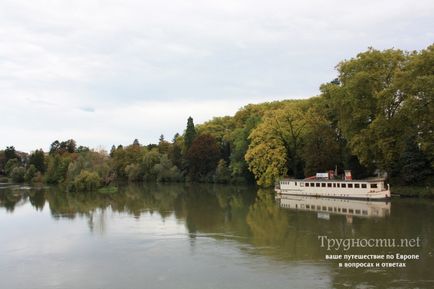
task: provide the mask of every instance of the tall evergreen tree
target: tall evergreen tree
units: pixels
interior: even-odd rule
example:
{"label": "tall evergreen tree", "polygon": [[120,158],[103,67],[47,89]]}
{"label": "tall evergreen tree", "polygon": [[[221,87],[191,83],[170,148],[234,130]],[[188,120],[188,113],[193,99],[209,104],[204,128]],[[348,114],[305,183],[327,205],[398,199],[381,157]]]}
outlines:
{"label": "tall evergreen tree", "polygon": [[185,147],[185,151],[188,151],[191,146],[191,145],[196,137],[197,133],[193,122],[193,118],[190,116],[187,121],[187,126],[185,134],[184,143]]}

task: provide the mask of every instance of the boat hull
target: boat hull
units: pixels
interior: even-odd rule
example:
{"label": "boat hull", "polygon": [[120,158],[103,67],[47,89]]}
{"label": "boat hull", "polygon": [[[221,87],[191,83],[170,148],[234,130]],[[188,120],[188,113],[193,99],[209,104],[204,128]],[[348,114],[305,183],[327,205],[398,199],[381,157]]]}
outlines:
{"label": "boat hull", "polygon": [[390,199],[390,190],[386,190],[373,192],[342,192],[330,190],[331,191],[313,192],[305,191],[301,190],[287,189],[276,189],[277,194],[299,196],[318,197],[322,197],[342,199],[354,199],[361,200],[359,199],[368,200],[381,200],[381,201]]}

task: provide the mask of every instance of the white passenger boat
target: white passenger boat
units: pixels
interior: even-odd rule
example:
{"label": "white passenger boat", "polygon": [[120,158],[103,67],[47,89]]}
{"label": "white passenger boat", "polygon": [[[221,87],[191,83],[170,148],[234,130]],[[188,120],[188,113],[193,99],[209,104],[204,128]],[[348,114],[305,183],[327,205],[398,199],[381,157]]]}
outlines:
{"label": "white passenger boat", "polygon": [[360,180],[353,180],[350,171],[345,171],[345,179],[335,179],[332,170],[328,173],[318,173],[315,177],[311,177],[306,179],[281,179],[275,189],[278,194],[282,194],[304,196],[310,196],[336,198],[363,199],[374,200],[389,199],[391,194],[389,185],[385,185],[385,181],[384,178],[376,178]]}

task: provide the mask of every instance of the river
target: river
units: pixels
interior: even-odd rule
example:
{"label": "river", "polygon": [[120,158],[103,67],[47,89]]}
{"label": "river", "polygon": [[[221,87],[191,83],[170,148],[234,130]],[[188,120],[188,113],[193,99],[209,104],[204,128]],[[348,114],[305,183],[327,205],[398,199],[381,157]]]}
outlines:
{"label": "river", "polygon": [[[394,199],[390,202],[375,202],[293,198],[276,199],[272,191],[243,186],[205,185],[132,185],[121,187],[118,193],[89,193],[85,194],[67,193],[53,187],[39,189],[4,185],[0,189],[0,288],[16,289],[53,288],[83,289],[138,288],[250,288],[434,288],[434,202],[430,200]],[[398,263],[406,267],[380,267],[344,268],[345,263],[362,263],[367,261],[354,261],[326,260],[330,256],[393,255],[395,260],[371,261],[380,264]],[[399,247],[330,247],[321,243],[324,239],[339,240],[354,239],[359,246],[363,240],[388,239],[411,241]],[[396,260],[397,254],[419,256],[418,260]]]}

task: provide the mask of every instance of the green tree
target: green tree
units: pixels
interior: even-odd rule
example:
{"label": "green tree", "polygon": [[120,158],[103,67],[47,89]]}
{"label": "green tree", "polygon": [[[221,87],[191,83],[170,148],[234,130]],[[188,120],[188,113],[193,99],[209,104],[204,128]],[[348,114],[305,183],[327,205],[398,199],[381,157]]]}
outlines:
{"label": "green tree", "polygon": [[4,153],[6,160],[6,162],[12,159],[19,159],[19,157],[16,151],[14,146],[9,146],[5,149]]}
{"label": "green tree", "polygon": [[20,163],[18,159],[17,158],[13,158],[8,160],[5,166],[5,173],[8,177],[12,173],[13,169],[20,166]]}
{"label": "green tree", "polygon": [[27,169],[24,176],[24,180],[27,182],[32,182],[32,181],[36,174],[38,170],[37,169],[32,163]]}
{"label": "green tree", "polygon": [[302,158],[304,163],[304,176],[311,176],[318,172],[323,172],[332,169],[336,166],[341,164],[340,155],[340,150],[337,133],[330,122],[326,118],[320,107],[316,106],[312,106],[306,115],[307,120],[306,131],[303,138]]}
{"label": "green tree", "polygon": [[10,176],[14,182],[18,182],[19,183],[24,181],[24,178],[26,171],[25,167],[17,166],[13,168],[10,174]]}
{"label": "green tree", "polygon": [[220,159],[217,166],[214,176],[214,182],[219,183],[229,183],[231,179],[231,173],[229,169],[227,164],[224,159]]}
{"label": "green tree", "polygon": [[88,192],[93,191],[99,188],[101,183],[101,180],[97,172],[95,172],[87,170],[82,170],[79,175],[75,177],[73,184],[73,189],[78,192]]}
{"label": "green tree", "polygon": [[58,154],[49,156],[48,161],[47,172],[46,170],[45,178],[46,182],[52,184],[58,184],[63,182],[66,178],[66,176],[68,169],[69,164],[71,160],[69,157],[62,157],[61,155]]}
{"label": "green tree", "polygon": [[406,97],[406,101],[402,106],[403,114],[408,116],[406,124],[411,127],[411,132],[415,132],[413,136],[415,140],[420,146],[421,151],[428,157],[431,163],[431,167],[434,168],[434,79],[434,43],[425,49],[419,52],[415,52],[410,55],[408,63],[403,69],[402,73],[398,77],[398,87]]}
{"label": "green tree", "polygon": [[159,139],[158,148],[160,154],[167,154],[169,150],[170,144],[169,142],[164,139],[164,136],[165,135],[161,134]]}
{"label": "green tree", "polygon": [[193,142],[196,137],[197,133],[194,125],[193,118],[190,116],[187,121],[187,125],[184,137],[184,148],[186,152],[189,150]]}
{"label": "green tree", "polygon": [[39,171],[43,173],[46,171],[45,156],[45,155],[42,149],[38,149],[40,150],[35,150],[34,152],[30,154],[29,160],[29,164],[34,166],[35,167],[37,171]]}
{"label": "green tree", "polygon": [[370,49],[368,51],[358,54],[356,58],[342,62],[338,66],[340,86],[338,95],[341,99],[339,104],[341,113],[339,123],[351,150],[360,160],[364,165],[376,167],[389,172],[405,147],[405,140],[412,129],[407,125],[407,114],[402,113],[402,108],[408,96],[399,88],[399,76],[408,61],[407,54],[399,50],[392,49],[381,51]]}

